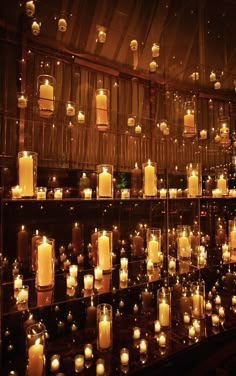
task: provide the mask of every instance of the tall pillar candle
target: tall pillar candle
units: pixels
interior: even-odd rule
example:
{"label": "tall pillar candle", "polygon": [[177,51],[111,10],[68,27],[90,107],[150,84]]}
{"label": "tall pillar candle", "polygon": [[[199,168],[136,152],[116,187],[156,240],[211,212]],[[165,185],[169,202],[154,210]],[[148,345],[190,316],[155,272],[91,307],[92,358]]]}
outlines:
{"label": "tall pillar candle", "polygon": [[41,323],[36,323],[27,327],[26,332],[27,356],[28,354],[27,376],[43,376],[45,373],[45,335],[46,327]]}
{"label": "tall pillar candle", "polygon": [[161,327],[168,328],[171,326],[171,292],[169,288],[163,287],[157,290],[157,303],[158,317]]}
{"label": "tall pillar candle", "polygon": [[29,151],[22,151],[18,153],[18,171],[19,185],[22,189],[22,197],[33,197],[35,193],[35,191],[37,180],[37,153]]}
{"label": "tall pillar candle", "polygon": [[45,237],[43,237],[42,241],[38,241],[37,252],[37,261],[36,266],[37,264],[36,275],[36,288],[39,290],[45,290],[53,288],[54,284],[54,239],[49,239]]}
{"label": "tall pillar candle", "polygon": [[72,240],[73,252],[74,254],[78,254],[83,253],[83,242],[82,229],[80,224],[78,223],[80,222],[75,222],[74,226],[72,228]]}
{"label": "tall pillar candle", "polygon": [[100,89],[96,90],[96,124],[98,129],[101,130],[105,130],[108,128],[109,124],[109,91],[106,89]]}
{"label": "tall pillar candle", "polygon": [[112,267],[112,232],[110,231],[99,231],[98,234],[98,264],[102,269],[105,273],[111,271]]}
{"label": "tall pillar candle", "polygon": [[98,332],[97,343],[97,347],[99,351],[106,351],[111,349],[112,345],[112,306],[109,304],[103,303],[105,304],[99,304],[97,307],[97,326]]}
{"label": "tall pillar candle", "polygon": [[38,93],[38,98],[39,112],[40,116],[47,117],[52,115],[54,111],[54,99],[55,81],[54,77],[53,77],[49,75],[43,74],[38,76],[38,81],[37,85]]}
{"label": "tall pillar candle", "polygon": [[156,163],[149,160],[148,162],[143,164],[143,196],[146,197],[155,197],[157,193],[157,184],[156,167]]}
{"label": "tall pillar candle", "polygon": [[29,239],[29,235],[24,225],[22,225],[20,230],[17,235],[17,251],[18,259],[22,264],[24,268],[28,268],[30,263],[30,253],[29,248],[30,250],[29,244],[30,246]]}
{"label": "tall pillar candle", "polygon": [[112,198],[113,196],[113,166],[111,165],[98,165],[97,168],[98,179],[97,194],[97,198]]}

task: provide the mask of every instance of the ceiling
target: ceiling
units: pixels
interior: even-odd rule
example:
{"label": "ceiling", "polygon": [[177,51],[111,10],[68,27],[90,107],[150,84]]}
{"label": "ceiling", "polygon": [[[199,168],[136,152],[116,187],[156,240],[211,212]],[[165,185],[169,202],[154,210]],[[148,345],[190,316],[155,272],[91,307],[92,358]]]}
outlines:
{"label": "ceiling", "polygon": [[[234,80],[236,76],[236,25],[235,21],[236,7],[235,0],[126,0],[35,0],[35,16],[41,23],[41,30],[39,36],[33,36],[31,32],[32,17],[28,17],[25,13],[25,1],[9,0],[1,3],[2,12],[1,25],[7,28],[12,28],[19,31],[24,30],[34,40],[74,54],[81,57],[85,57],[94,61],[104,62],[119,70],[127,68],[150,75],[149,64],[152,60],[151,46],[156,42],[160,45],[160,56],[155,59],[159,67],[151,77],[168,82],[176,82],[193,84],[192,73],[197,71],[199,75],[199,83],[210,88],[215,84],[209,81],[209,74],[213,69],[219,76],[222,90],[234,90]],[[66,33],[57,30],[57,22],[62,15],[66,17],[68,24]],[[106,32],[105,44],[98,41],[98,30],[100,26],[104,27]],[[130,48],[130,42],[135,39],[138,43],[138,50],[136,55]]]}

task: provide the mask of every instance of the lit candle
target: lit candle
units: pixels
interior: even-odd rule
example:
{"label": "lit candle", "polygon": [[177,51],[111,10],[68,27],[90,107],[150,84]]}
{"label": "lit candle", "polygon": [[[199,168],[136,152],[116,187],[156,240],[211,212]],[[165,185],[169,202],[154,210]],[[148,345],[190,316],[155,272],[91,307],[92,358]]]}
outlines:
{"label": "lit candle", "polygon": [[154,327],[155,333],[159,333],[161,329],[160,321],[159,320],[155,320],[154,323]]}
{"label": "lit candle", "polygon": [[217,295],[215,298],[215,303],[216,305],[220,305],[221,303],[221,299],[220,295]]}
{"label": "lit candle", "polygon": [[166,198],[167,190],[163,188],[160,190],[160,198]]}
{"label": "lit candle", "polygon": [[23,285],[23,276],[21,275],[17,275],[14,280],[14,288],[15,290],[21,288]]}
{"label": "lit candle", "polygon": [[169,190],[169,197],[172,199],[177,197],[177,189],[176,188],[172,188],[170,189]]}
{"label": "lit candle", "polygon": [[74,225],[72,228],[72,244],[74,253],[78,254],[77,255],[82,251],[83,247],[83,243],[82,230],[80,224],[77,222],[76,221]]}
{"label": "lit candle", "polygon": [[155,169],[153,165],[152,167],[150,160],[149,160],[147,165],[144,168],[144,192],[145,196],[155,196],[156,192],[155,181]]}
{"label": "lit candle", "polygon": [[136,134],[140,134],[142,130],[141,126],[139,124],[135,126],[135,132]]}
{"label": "lit candle", "polygon": [[121,257],[120,262],[121,269],[127,270],[128,266],[128,258],[124,257]]}
{"label": "lit candle", "polygon": [[60,366],[60,355],[56,354],[54,354],[51,358],[50,366],[50,370],[51,372],[55,372],[59,370]]}
{"label": "lit candle", "polygon": [[232,304],[233,306],[236,305],[236,296],[234,296],[236,295],[232,296]]}
{"label": "lit candle", "polygon": [[112,195],[112,175],[108,172],[107,168],[103,167],[103,171],[99,174],[98,179],[98,195],[102,197],[111,197]]}
{"label": "lit candle", "polygon": [[219,326],[219,316],[216,314],[212,314],[212,326],[216,327]]}
{"label": "lit candle", "polygon": [[18,97],[18,108],[19,108],[23,109],[27,107],[27,100],[24,95],[22,95]]}
{"label": "lit candle", "polygon": [[219,307],[219,312],[218,310],[219,314],[219,317],[223,318],[224,316],[225,318],[225,311],[224,307],[220,306],[222,307]]}
{"label": "lit candle", "polygon": [[129,116],[127,121],[127,125],[131,127],[133,127],[135,124],[135,117],[131,116]]}
{"label": "lit candle", "polygon": [[106,231],[104,231],[102,235],[98,237],[98,250],[99,262],[99,266],[104,270],[110,270],[111,268],[111,260],[110,243],[109,238],[106,234]]}
{"label": "lit candle", "polygon": [[191,255],[191,250],[189,238],[186,235],[185,231],[184,230],[182,234],[179,238],[178,241],[179,251],[179,255],[182,257],[189,258]]}
{"label": "lit candle", "polygon": [[139,339],[140,337],[141,332],[139,327],[134,327],[133,330],[133,339]]}
{"label": "lit candle", "polygon": [[99,323],[99,330],[98,337],[99,347],[102,349],[108,349],[111,345],[111,322],[107,320],[106,315],[105,315],[101,321]]}
{"label": "lit candle", "polygon": [[46,193],[47,189],[42,187],[38,187],[37,190],[37,197],[36,195],[37,199],[41,200],[39,199],[46,199]]}
{"label": "lit candle", "polygon": [[54,89],[52,85],[50,84],[48,80],[45,80],[45,83],[41,85],[40,84],[39,97],[39,104],[40,110],[48,112],[47,111],[53,112],[54,108],[53,98],[54,96]]}
{"label": "lit candle", "polygon": [[184,128],[187,128],[189,131],[189,129],[193,129],[194,127],[194,115],[190,113],[192,112],[189,110],[187,110],[187,114],[185,115],[184,116]]}
{"label": "lit candle", "polygon": [[107,95],[105,95],[103,90],[101,89],[97,95],[96,96],[96,124],[99,125],[108,125],[108,106]]}
{"label": "lit candle", "polygon": [[151,259],[154,264],[157,264],[159,261],[158,252],[159,254],[159,246],[160,246],[158,241],[156,240],[155,236],[152,236],[151,240],[148,243],[148,255],[149,259]]}
{"label": "lit candle", "polygon": [[91,188],[87,188],[83,190],[84,195],[84,199],[91,199],[92,197],[92,189]]}
{"label": "lit candle", "polygon": [[202,139],[206,139],[207,137],[207,131],[204,129],[200,131],[200,138]]}
{"label": "lit candle", "polygon": [[24,225],[22,225],[20,230],[17,234],[17,247],[18,257],[19,261],[26,265],[27,263],[28,265],[29,249],[29,237],[28,230],[27,232]]}
{"label": "lit candle", "polygon": [[123,366],[127,366],[129,363],[129,350],[126,348],[122,348],[120,351],[120,361]]}
{"label": "lit candle", "polygon": [[104,359],[98,359],[96,362],[96,376],[104,376],[105,374],[105,370]]}
{"label": "lit candle", "polygon": [[28,302],[29,292],[29,286],[23,285],[19,288],[18,287],[17,302],[18,303],[23,303]]}
{"label": "lit candle", "polygon": [[14,186],[16,187],[12,187],[11,192],[12,190],[12,199],[17,199],[22,197],[22,188],[18,185]]}
{"label": "lit candle", "polygon": [[100,281],[98,280],[102,280],[103,272],[102,268],[99,266],[98,266],[94,268],[94,274],[95,280]]}
{"label": "lit candle", "polygon": [[27,374],[30,376],[41,376],[43,375],[44,361],[44,349],[43,345],[36,340],[35,344],[29,347],[28,354],[28,358],[29,360],[27,370]]}
{"label": "lit candle", "polygon": [[85,116],[84,112],[80,111],[78,113],[78,123],[80,124],[84,124],[85,122]]}
{"label": "lit candle", "polygon": [[34,189],[33,160],[32,155],[28,155],[27,151],[23,152],[23,156],[19,157],[19,185],[22,189],[22,195],[25,196],[32,197],[34,194]]}
{"label": "lit candle", "polygon": [[162,327],[166,327],[170,325],[170,308],[169,304],[166,303],[164,299],[163,300],[160,304],[159,302],[159,320]]}
{"label": "lit candle", "polygon": [[54,199],[62,199],[63,193],[63,192],[62,188],[55,188],[54,193]]}
{"label": "lit candle", "polygon": [[66,109],[66,115],[69,116],[74,116],[75,114],[75,109],[74,105],[73,105],[70,103],[68,103]]}
{"label": "lit candle", "polygon": [[83,371],[84,367],[84,356],[81,354],[79,354],[75,356],[74,360],[75,372],[79,372],[78,373]]}
{"label": "lit candle", "polygon": [[230,247],[232,248],[236,248],[236,226],[234,226],[230,233]]}
{"label": "lit candle", "polygon": [[47,242],[47,238],[43,236],[43,241],[38,247],[38,263],[37,261],[38,267],[37,274],[38,282],[39,286],[48,286],[52,285],[53,279],[53,275],[54,271],[52,267],[53,252],[52,245]]}
{"label": "lit candle", "polygon": [[67,275],[66,281],[66,285],[68,289],[74,288],[76,286],[76,282],[75,277],[71,276],[72,275]]}
{"label": "lit candle", "polygon": [[183,318],[184,324],[189,324],[190,322],[190,314],[188,312],[184,312],[184,317]]}
{"label": "lit candle", "polygon": [[69,266],[69,270],[70,276],[75,277],[73,278],[77,278],[78,272],[78,265],[75,265],[73,264]]}
{"label": "lit candle", "polygon": [[93,358],[93,349],[91,344],[85,344],[84,347],[84,356],[86,360],[89,360]]}
{"label": "lit candle", "polygon": [[196,335],[195,329],[193,325],[192,324],[189,328],[188,332],[188,336],[190,339],[194,339]]}
{"label": "lit candle", "polygon": [[193,315],[196,317],[202,317],[204,313],[204,304],[203,296],[199,294],[199,293],[198,289],[194,294],[192,298],[192,305]]}
{"label": "lit candle", "polygon": [[199,193],[199,181],[198,176],[197,176],[195,171],[192,171],[192,175],[188,177],[188,194],[191,196],[197,196]]}
{"label": "lit candle", "polygon": [[161,347],[165,347],[166,345],[166,337],[165,333],[161,333],[159,337],[159,346]]}
{"label": "lit candle", "polygon": [[211,311],[212,309],[212,303],[209,301],[207,301],[205,307],[205,308],[207,311]]}
{"label": "lit candle", "polygon": [[141,339],[140,342],[139,348],[140,354],[145,354],[147,351],[147,341],[145,339]]}
{"label": "lit candle", "polygon": [[84,275],[84,289],[87,290],[92,290],[93,286],[93,275],[91,274],[88,274]]}

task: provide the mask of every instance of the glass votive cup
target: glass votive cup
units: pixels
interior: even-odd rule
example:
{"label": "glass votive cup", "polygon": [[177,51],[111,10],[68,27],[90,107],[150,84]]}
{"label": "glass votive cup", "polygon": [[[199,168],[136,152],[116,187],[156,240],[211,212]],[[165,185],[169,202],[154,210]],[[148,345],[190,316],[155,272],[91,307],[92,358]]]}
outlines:
{"label": "glass votive cup", "polygon": [[166,347],[166,343],[167,339],[166,338],[166,334],[163,332],[161,332],[159,336],[159,346],[163,348]]}
{"label": "glass votive cup", "polygon": [[27,106],[27,102],[28,102],[27,98],[24,93],[19,93],[17,97],[17,107],[21,109],[25,109]]}
{"label": "glass votive cup", "polygon": [[83,190],[84,198],[85,200],[89,200],[92,199],[92,189],[90,188],[86,188]]}
{"label": "glass votive cup", "polygon": [[172,256],[169,256],[168,259],[168,273],[173,275],[174,274],[176,273],[176,258]]}
{"label": "glass votive cup", "polygon": [[84,369],[84,355],[82,354],[77,354],[76,356],[75,354],[74,363],[74,369],[76,373],[79,373],[83,371]]}
{"label": "glass votive cup", "polygon": [[17,186],[13,186],[11,189],[12,197],[12,199],[17,199],[22,198],[22,189],[19,185],[15,185]]}
{"label": "glass votive cup", "polygon": [[160,188],[159,195],[160,193],[160,198],[166,198],[167,194],[167,189],[163,188],[161,190]]}
{"label": "glass votive cup", "polygon": [[223,306],[220,306],[218,312],[220,320],[221,319],[225,317],[225,310]]}
{"label": "glass votive cup", "polygon": [[120,260],[120,265],[121,269],[126,270],[128,269],[128,258],[124,257],[121,257]]}
{"label": "glass votive cup", "polygon": [[196,331],[194,326],[192,325],[191,325],[188,330],[188,338],[192,340],[195,340],[196,338]]}
{"label": "glass votive cup", "polygon": [[36,198],[39,200],[46,199],[47,189],[47,187],[36,187]]}
{"label": "glass votive cup", "polygon": [[85,344],[84,347],[84,356],[85,360],[91,360],[93,357],[93,349],[92,344]]}
{"label": "glass votive cup", "polygon": [[127,348],[121,348],[120,353],[120,362],[122,366],[128,366],[129,362],[129,349]]}
{"label": "glass votive cup", "polygon": [[205,309],[207,312],[211,312],[212,310],[212,304],[210,300],[207,300],[205,304]]}
{"label": "glass votive cup", "polygon": [[100,266],[96,266],[94,269],[94,275],[95,281],[99,281],[102,280],[103,275],[103,271],[101,267]]}
{"label": "glass votive cup", "polygon": [[63,189],[61,188],[55,188],[54,191],[54,199],[58,200],[62,199],[63,195]]}
{"label": "glass votive cup", "polygon": [[59,354],[55,354],[51,356],[50,361],[50,372],[52,372],[53,373],[58,371],[60,367],[60,356]]}
{"label": "glass votive cup", "polygon": [[221,299],[220,295],[216,295],[215,298],[215,305],[219,305],[217,306],[221,305]]}
{"label": "glass votive cup", "polygon": [[217,314],[212,314],[212,318],[211,316],[212,322],[212,326],[214,327],[218,327],[220,322],[219,315]]}
{"label": "glass votive cup", "polygon": [[71,101],[67,101],[66,106],[66,115],[70,117],[74,116],[75,114],[75,103]]}
{"label": "glass votive cup", "polygon": [[14,279],[14,290],[19,290],[17,289],[22,288],[23,284],[23,275],[19,275],[19,274],[15,276]]}
{"label": "glass votive cup", "polygon": [[141,339],[140,342],[139,346],[139,350],[140,354],[146,354],[148,349],[148,343],[146,339]]}
{"label": "glass votive cup", "polygon": [[130,189],[124,188],[125,189],[121,189],[121,199],[129,199],[130,197]]}
{"label": "glass votive cup", "polygon": [[104,376],[105,374],[105,363],[104,359],[100,358],[98,360],[97,358],[96,365],[96,376]]}
{"label": "glass votive cup", "polygon": [[188,324],[186,325],[190,324],[191,318],[189,313],[188,312],[184,312],[183,316],[183,320],[184,324]]}
{"label": "glass votive cup", "polygon": [[84,277],[84,289],[87,290],[92,290],[93,288],[93,275],[91,274],[85,274]]}
{"label": "glass votive cup", "polygon": [[74,264],[71,264],[69,267],[69,273],[71,277],[77,278],[78,274],[78,265]]}
{"label": "glass votive cup", "polygon": [[29,296],[29,286],[27,285],[22,285],[22,287],[18,288],[18,292],[16,300],[17,300],[17,304],[21,303],[25,303],[28,302]]}
{"label": "glass votive cup", "polygon": [[169,198],[172,199],[176,198],[177,196],[177,189],[175,188],[170,188],[169,191]]}
{"label": "glass votive cup", "polygon": [[128,117],[127,122],[127,126],[130,127],[134,127],[136,123],[136,115],[132,114],[129,114]]}
{"label": "glass votive cup", "polygon": [[134,328],[133,326],[133,339],[138,340],[136,339],[140,339],[141,331],[139,327],[135,326]]}
{"label": "glass votive cup", "polygon": [[128,270],[126,269],[119,269],[119,278],[120,282],[125,283],[129,282],[128,281]]}
{"label": "glass votive cup", "polygon": [[66,285],[67,289],[72,289],[76,286],[77,282],[76,284],[76,278],[72,276],[69,274],[68,274],[66,278]]}
{"label": "glass votive cup", "polygon": [[84,124],[85,122],[85,111],[81,109],[79,109],[77,117],[79,125],[80,124]]}

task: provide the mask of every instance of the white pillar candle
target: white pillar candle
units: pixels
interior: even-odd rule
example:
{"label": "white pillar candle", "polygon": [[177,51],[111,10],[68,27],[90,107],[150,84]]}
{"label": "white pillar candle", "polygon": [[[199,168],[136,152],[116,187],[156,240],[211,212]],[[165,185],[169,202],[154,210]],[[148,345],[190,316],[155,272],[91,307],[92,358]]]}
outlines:
{"label": "white pillar candle", "polygon": [[184,314],[183,318],[184,324],[189,324],[190,322],[190,314],[188,312],[184,312]]}
{"label": "white pillar candle", "polygon": [[102,172],[98,175],[98,192],[99,196],[105,197],[109,197],[112,196],[112,175],[106,170],[108,169],[104,167]]}
{"label": "white pillar candle", "polygon": [[110,270],[111,268],[111,257],[110,242],[109,238],[106,234],[106,231],[104,231],[103,234],[104,235],[98,236],[98,255],[99,265],[102,269],[103,270]]}
{"label": "white pillar candle", "polygon": [[124,257],[121,257],[120,262],[121,269],[127,270],[128,268],[128,258]]}
{"label": "white pillar candle", "polygon": [[47,238],[43,236],[43,241],[38,247],[37,273],[38,285],[42,287],[44,286],[48,286],[52,285],[53,281],[53,273],[54,271],[52,267],[53,251],[52,245],[47,242]]}
{"label": "white pillar candle", "polygon": [[44,348],[42,344],[36,342],[38,341],[36,340],[35,344],[29,347],[28,354],[28,360],[27,375],[30,376],[41,376],[43,375],[44,361]]}
{"label": "white pillar candle", "polygon": [[191,196],[197,196],[199,193],[199,181],[198,176],[197,176],[195,171],[193,171],[191,176],[189,176],[188,181],[188,194]]}
{"label": "white pillar candle", "polygon": [[27,152],[23,152],[23,157],[22,155],[19,159],[19,185],[22,189],[22,192],[23,196],[27,196],[32,197],[34,194],[33,164],[33,160],[32,156],[27,154]]}
{"label": "white pillar candle", "polygon": [[103,320],[100,321],[98,326],[99,330],[98,336],[99,346],[102,349],[108,349],[111,345],[111,322],[107,320],[106,316],[104,316]]}
{"label": "white pillar candle", "polygon": [[78,265],[75,265],[73,264],[69,266],[69,270],[70,276],[75,277],[73,278],[77,278],[78,272]]}
{"label": "white pillar candle", "polygon": [[14,288],[15,290],[21,288],[23,285],[23,276],[21,275],[17,275],[14,279]]}
{"label": "white pillar candle", "polygon": [[52,85],[50,84],[48,80],[45,80],[45,83],[41,85],[40,84],[39,95],[39,105],[40,109],[44,111],[48,111],[52,112],[54,109],[54,104],[53,100],[54,96],[54,89]]}
{"label": "white pillar candle", "polygon": [[159,346],[161,347],[165,347],[166,345],[166,337],[165,333],[161,333],[159,337]]}
{"label": "white pillar candle", "polygon": [[220,190],[222,195],[227,195],[227,184],[226,180],[223,176],[222,174],[219,179],[217,181],[217,189],[219,189]]}
{"label": "white pillar candle", "polygon": [[96,96],[96,124],[99,125],[108,125],[108,105],[107,94],[106,96],[102,88]]}
{"label": "white pillar candle", "polygon": [[84,289],[87,290],[92,290],[93,288],[93,275],[91,274],[88,274],[84,275]]}
{"label": "white pillar candle", "polygon": [[204,300],[202,295],[200,295],[198,289],[194,294],[192,298],[192,312],[195,317],[202,317],[204,314]]}
{"label": "white pillar candle", "polygon": [[164,299],[160,304],[159,302],[159,320],[162,327],[166,327],[170,325],[170,308],[169,304],[166,303]]}
{"label": "white pillar candle", "polygon": [[128,273],[127,269],[120,269],[120,281],[123,282],[127,282],[128,280]]}
{"label": "white pillar candle", "polygon": [[67,275],[66,281],[66,285],[68,289],[70,289],[76,286],[76,282],[75,277],[71,276],[72,275]]}
{"label": "white pillar candle", "polygon": [[155,181],[155,167],[151,165],[150,159],[147,164],[144,168],[144,192],[145,196],[155,196],[156,192]]}
{"label": "white pillar candle", "polygon": [[158,252],[159,254],[159,243],[156,239],[155,241],[155,237],[153,237],[153,239],[148,242],[148,258],[151,259],[154,264],[157,264],[159,261]]}
{"label": "white pillar candle", "polygon": [[102,268],[99,266],[98,266],[94,268],[94,274],[95,280],[102,280],[103,272]]}
{"label": "white pillar candle", "polygon": [[195,329],[193,325],[192,324],[189,328],[188,332],[188,336],[190,339],[194,339],[196,335]]}
{"label": "white pillar candle", "polygon": [[230,233],[230,247],[232,248],[236,248],[236,227],[233,227],[233,228]]}
{"label": "white pillar candle", "polygon": [[192,112],[189,110],[188,110],[186,115],[184,115],[184,127],[189,128],[193,128],[194,126],[194,115],[190,113]]}

